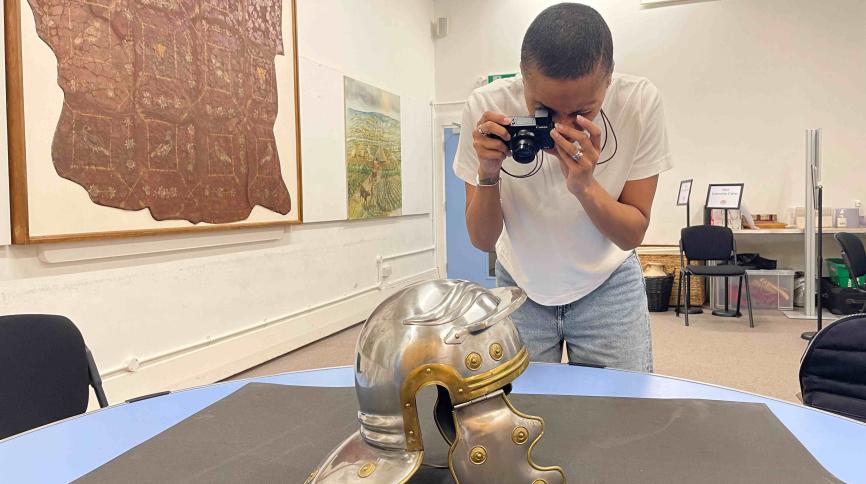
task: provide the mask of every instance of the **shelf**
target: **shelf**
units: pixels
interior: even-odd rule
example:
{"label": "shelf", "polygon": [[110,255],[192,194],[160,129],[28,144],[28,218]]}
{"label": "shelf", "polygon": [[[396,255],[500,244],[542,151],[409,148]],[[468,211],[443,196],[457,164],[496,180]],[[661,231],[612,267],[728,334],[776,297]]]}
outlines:
{"label": "shelf", "polygon": [[856,228],[823,228],[822,231],[825,234],[834,234],[842,232],[846,232],[854,234],[866,234],[866,227],[860,227]]}
{"label": "shelf", "polygon": [[[804,229],[798,228],[786,228],[782,229],[747,229],[733,230],[734,235],[762,235],[785,234],[803,234],[805,233]],[[837,233],[844,232],[855,234],[866,234],[866,227],[860,227],[856,228],[825,228],[822,230],[824,235],[832,235]]]}
{"label": "shelf", "polygon": [[805,229],[795,228],[784,228],[782,229],[747,229],[733,230],[734,235],[760,235],[783,234],[803,234]]}

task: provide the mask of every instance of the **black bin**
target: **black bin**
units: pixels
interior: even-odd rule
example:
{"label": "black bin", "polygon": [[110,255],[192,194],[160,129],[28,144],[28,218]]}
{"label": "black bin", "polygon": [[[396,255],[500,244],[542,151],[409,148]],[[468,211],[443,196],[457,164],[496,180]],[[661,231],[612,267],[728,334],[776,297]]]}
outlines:
{"label": "black bin", "polygon": [[674,278],[673,274],[668,276],[645,277],[647,301],[648,301],[648,308],[650,312],[665,312],[668,310]]}

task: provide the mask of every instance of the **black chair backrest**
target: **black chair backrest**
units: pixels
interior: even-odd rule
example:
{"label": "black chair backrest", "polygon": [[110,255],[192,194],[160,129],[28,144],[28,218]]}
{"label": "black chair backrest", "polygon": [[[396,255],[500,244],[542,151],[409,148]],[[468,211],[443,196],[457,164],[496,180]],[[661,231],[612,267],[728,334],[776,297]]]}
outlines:
{"label": "black chair backrest", "polygon": [[686,257],[690,260],[697,260],[702,261],[715,260],[726,261],[731,259],[734,253],[734,239],[732,230],[726,227],[707,225],[698,225],[690,227],[683,228],[681,232],[681,246]]}
{"label": "black chair backrest", "polygon": [[862,242],[857,236],[849,233],[837,233],[835,237],[842,249],[844,258],[846,258],[851,277],[858,278],[866,274],[866,251]]}
{"label": "black chair backrest", "polygon": [[812,339],[803,356],[800,367],[799,376],[803,402],[807,405],[866,422],[866,315],[858,314],[844,317],[827,325]]}
{"label": "black chair backrest", "polygon": [[0,317],[0,439],[52,422],[83,413],[87,408],[89,396],[89,369],[84,340],[78,329],[68,318],[54,315],[11,315]]}

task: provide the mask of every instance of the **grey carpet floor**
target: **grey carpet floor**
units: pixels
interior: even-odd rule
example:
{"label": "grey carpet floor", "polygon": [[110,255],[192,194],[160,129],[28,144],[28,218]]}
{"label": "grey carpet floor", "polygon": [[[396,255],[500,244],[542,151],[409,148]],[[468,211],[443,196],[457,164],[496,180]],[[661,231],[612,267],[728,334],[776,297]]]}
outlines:
{"label": "grey carpet floor", "polygon": [[[800,359],[807,343],[799,337],[802,332],[814,329],[815,321],[787,319],[780,311],[755,311],[755,328],[749,328],[747,318],[720,318],[707,314],[690,316],[690,327],[685,327],[681,318],[676,318],[673,312],[651,313],[655,373],[710,383],[795,402],[799,386],[797,376]],[[357,325],[229,378],[234,379],[267,375],[291,371],[347,365],[353,364],[355,343],[360,329]]]}

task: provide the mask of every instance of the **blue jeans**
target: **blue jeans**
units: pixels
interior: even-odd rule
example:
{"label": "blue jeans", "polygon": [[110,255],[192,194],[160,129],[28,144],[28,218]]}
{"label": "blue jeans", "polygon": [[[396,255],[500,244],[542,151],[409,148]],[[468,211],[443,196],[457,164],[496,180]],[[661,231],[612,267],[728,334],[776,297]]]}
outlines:
{"label": "blue jeans", "polygon": [[[563,344],[566,344],[569,362],[599,365],[621,369],[649,372],[653,369],[650,326],[644,280],[637,255],[633,253],[600,287],[579,300],[560,306],[543,306],[529,299],[511,315],[521,337],[528,349],[532,361],[561,362]],[[517,285],[501,264],[496,262],[497,286],[513,286]]]}

